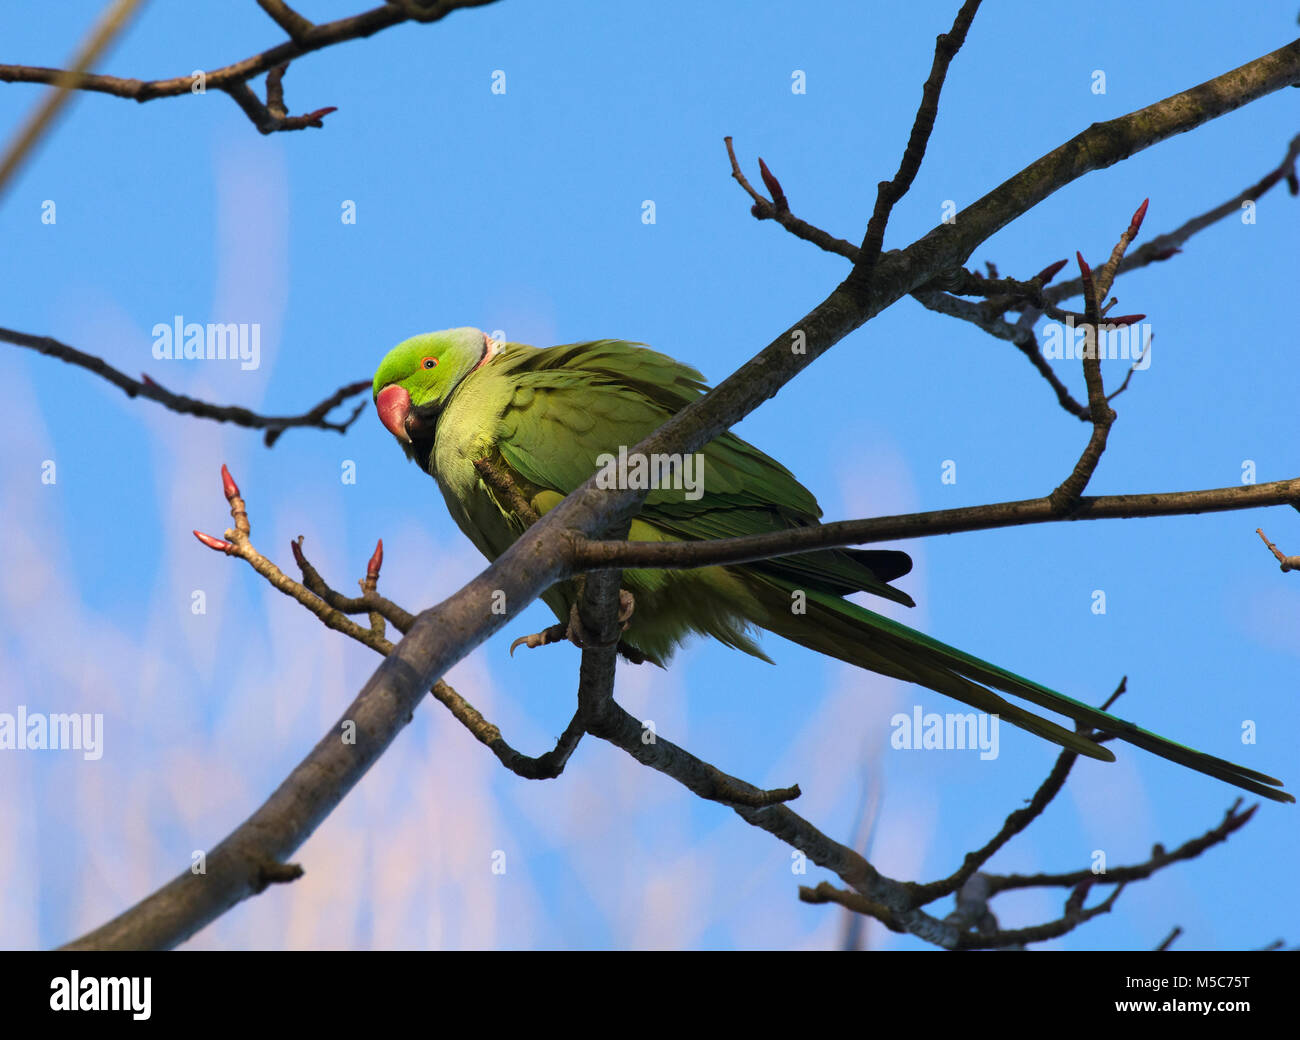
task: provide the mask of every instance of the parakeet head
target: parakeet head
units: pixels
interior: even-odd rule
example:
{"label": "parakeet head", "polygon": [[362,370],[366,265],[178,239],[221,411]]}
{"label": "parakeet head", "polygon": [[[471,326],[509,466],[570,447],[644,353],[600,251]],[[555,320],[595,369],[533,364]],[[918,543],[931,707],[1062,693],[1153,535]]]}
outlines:
{"label": "parakeet head", "polygon": [[450,396],[465,378],[494,354],[500,347],[480,329],[463,327],[414,336],[393,347],[382,361],[374,377],[373,394],[379,418],[410,454],[413,447],[432,440],[438,415]]}

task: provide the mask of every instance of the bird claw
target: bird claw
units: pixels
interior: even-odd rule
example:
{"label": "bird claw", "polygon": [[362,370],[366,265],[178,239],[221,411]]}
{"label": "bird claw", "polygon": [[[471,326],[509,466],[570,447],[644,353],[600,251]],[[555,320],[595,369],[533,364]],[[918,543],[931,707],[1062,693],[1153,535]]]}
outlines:
{"label": "bird claw", "polygon": [[531,649],[562,641],[566,638],[566,627],[557,623],[537,633],[532,633],[518,638],[513,641],[509,649],[509,653],[512,657],[515,649],[522,644]]}
{"label": "bird claw", "polygon": [[633,595],[630,591],[620,588],[619,593],[620,611],[618,616],[618,620],[621,625],[621,630],[625,631],[628,627],[635,608],[635,600]]}
{"label": "bird claw", "polygon": [[[601,644],[586,629],[581,620],[577,604],[572,605],[567,625],[558,623],[538,632],[519,637],[513,641],[509,649],[511,657],[518,646],[523,645],[531,649],[567,640],[581,649]],[[620,633],[628,628],[635,606],[634,594],[625,589],[619,589],[619,617]]]}
{"label": "bird claw", "polygon": [[[568,639],[580,648],[604,645],[590,634],[582,623],[577,603],[575,603],[571,609],[568,627],[566,634]],[[635,607],[635,600],[633,594],[627,590],[619,588],[619,612],[617,617],[620,633],[628,629]]]}

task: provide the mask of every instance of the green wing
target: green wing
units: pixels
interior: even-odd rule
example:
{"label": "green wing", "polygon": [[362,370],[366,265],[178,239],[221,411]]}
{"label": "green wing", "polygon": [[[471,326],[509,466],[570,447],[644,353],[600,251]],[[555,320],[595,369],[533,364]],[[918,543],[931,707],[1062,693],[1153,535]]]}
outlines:
{"label": "green wing", "polygon": [[[514,395],[501,419],[499,449],[507,465],[534,487],[566,495],[596,472],[598,456],[631,447],[708,389],[700,372],[647,348],[615,339],[536,350],[512,359],[509,375],[515,384]],[[655,540],[690,540],[735,537],[818,523],[822,514],[814,497],[784,466],[731,433],[724,433],[704,447],[703,495],[695,500],[686,499],[680,490],[663,488],[649,492],[638,519],[654,528]],[[833,549],[797,555],[750,565],[755,570],[839,596],[862,590],[911,606],[911,597],[885,583],[910,571],[910,559],[902,552]]]}

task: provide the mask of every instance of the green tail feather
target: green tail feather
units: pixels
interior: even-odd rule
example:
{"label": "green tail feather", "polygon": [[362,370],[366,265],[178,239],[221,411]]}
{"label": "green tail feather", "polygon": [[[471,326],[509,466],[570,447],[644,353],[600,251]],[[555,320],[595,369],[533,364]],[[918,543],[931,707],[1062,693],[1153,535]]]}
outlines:
{"label": "green tail feather", "polygon": [[1190,748],[1149,732],[1133,723],[1083,703],[836,596],[807,589],[808,615],[798,618],[789,613],[791,587],[780,584],[780,597],[772,599],[768,628],[800,644],[858,666],[924,685],[987,713],[996,713],[1008,722],[1079,754],[1113,762],[1113,753],[1094,742],[999,697],[985,686],[1016,696],[1174,762],[1277,802],[1295,802],[1293,795],[1276,789],[1283,782],[1266,774]]}

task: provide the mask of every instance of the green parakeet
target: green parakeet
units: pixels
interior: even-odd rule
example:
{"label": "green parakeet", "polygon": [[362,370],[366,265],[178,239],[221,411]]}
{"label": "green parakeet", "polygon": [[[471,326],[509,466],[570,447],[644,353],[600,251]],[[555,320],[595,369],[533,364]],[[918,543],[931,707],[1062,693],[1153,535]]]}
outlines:
{"label": "green parakeet", "polygon": [[[410,337],[387,353],[374,376],[373,393],[379,417],[408,456],[434,477],[458,526],[487,558],[497,559],[528,526],[502,490],[487,482],[474,463],[483,459],[510,478],[537,515],[545,514],[566,495],[708,389],[699,372],[649,348],[615,339],[547,347],[495,342],[476,328],[460,328]],[[626,570],[621,581],[635,602],[622,642],[661,666],[684,639],[697,632],[767,661],[750,634],[756,626],[853,665],[933,689],[1087,757],[1113,761],[1111,750],[1002,697],[998,690],[1275,801],[1295,801],[1270,776],[1179,745],[845,600],[860,589],[911,606],[911,597],[887,583],[910,571],[911,560],[904,552],[843,549],[813,551],[749,564],[680,570]],[[783,466],[730,432],[718,436],[702,449],[703,470],[650,491],[627,536],[633,541],[683,541],[741,536],[818,523],[822,513],[813,495]],[[576,591],[568,581],[543,596],[562,623],[569,619]]]}

